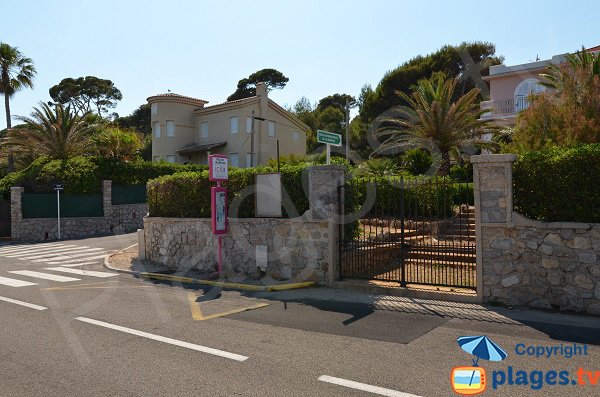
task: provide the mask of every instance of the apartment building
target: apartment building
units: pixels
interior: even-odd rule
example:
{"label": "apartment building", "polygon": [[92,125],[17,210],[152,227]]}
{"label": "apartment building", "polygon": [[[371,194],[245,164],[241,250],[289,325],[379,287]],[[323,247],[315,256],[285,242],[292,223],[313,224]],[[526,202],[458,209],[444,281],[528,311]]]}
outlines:
{"label": "apartment building", "polygon": [[212,154],[224,154],[229,156],[230,165],[236,167],[248,167],[265,164],[269,159],[277,158],[277,147],[281,156],[292,154],[299,155],[306,155],[306,135],[309,127],[292,114],[267,97],[268,91],[265,83],[257,83],[256,96],[248,98],[207,106],[208,101],[171,93],[152,96],[147,99],[151,109],[152,137],[152,161],[166,161],[176,163],[192,163],[207,164],[207,155]]}

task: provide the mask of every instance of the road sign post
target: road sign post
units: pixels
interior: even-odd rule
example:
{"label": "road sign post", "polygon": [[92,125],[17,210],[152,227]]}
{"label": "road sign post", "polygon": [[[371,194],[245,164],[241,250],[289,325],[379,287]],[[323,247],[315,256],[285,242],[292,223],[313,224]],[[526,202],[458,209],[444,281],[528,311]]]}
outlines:
{"label": "road sign post", "polygon": [[56,191],[57,195],[57,232],[58,238],[60,241],[61,237],[61,233],[60,216],[60,191],[64,191],[64,184],[60,184],[58,183],[53,185],[53,189]]}
{"label": "road sign post", "polygon": [[342,146],[342,138],[341,134],[334,133],[322,130],[317,130],[317,142],[326,144],[327,162],[326,160],[327,165],[330,165],[331,150],[330,145],[338,146]]}
{"label": "road sign post", "polygon": [[222,236],[227,233],[228,228],[227,211],[227,188],[221,186],[221,182],[228,180],[228,157],[224,155],[209,155],[208,161],[209,165],[209,181],[217,181],[217,187],[211,187],[211,204],[212,232],[217,237],[218,247],[218,273],[220,276],[223,272],[222,257]]}

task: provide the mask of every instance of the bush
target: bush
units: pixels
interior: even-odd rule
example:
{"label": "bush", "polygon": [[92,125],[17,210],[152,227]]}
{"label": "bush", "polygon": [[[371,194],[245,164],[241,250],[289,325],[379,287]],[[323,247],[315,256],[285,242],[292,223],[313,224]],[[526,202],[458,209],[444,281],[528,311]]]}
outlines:
{"label": "bush", "polygon": [[419,175],[424,174],[429,171],[433,163],[433,158],[431,154],[427,151],[423,149],[419,148],[415,148],[406,151],[402,158],[402,163],[404,168],[413,175]]}
{"label": "bush", "polygon": [[[149,181],[147,187],[147,193],[150,215],[154,217],[202,218],[211,217],[210,198],[210,187],[216,184],[209,181],[207,171],[201,172],[187,172],[164,176]],[[228,190],[229,216],[233,218],[242,218],[255,217],[255,196],[253,187],[256,173],[273,172],[273,168],[265,167],[244,169],[232,168],[229,173],[229,179],[225,184]],[[283,197],[284,216],[293,217],[300,215],[308,210],[309,204],[303,182],[304,178],[304,166],[285,166],[281,168],[282,179],[282,185],[289,198]]]}
{"label": "bush", "polygon": [[101,180],[111,180],[115,183],[124,185],[145,184],[148,180],[164,175],[173,174],[179,172],[200,171],[208,169],[202,165],[185,165],[162,162],[148,162],[140,160],[129,162],[125,162],[113,159],[86,157],[75,157],[65,161],[61,160],[53,160],[43,157],[37,159],[22,171],[10,173],[0,180],[0,195],[5,199],[10,199],[10,186],[23,186],[27,193],[52,193],[53,184],[59,182],[65,183],[65,193],[72,194],[96,194],[101,192]]}
{"label": "bush", "polygon": [[600,144],[590,144],[567,148],[554,148],[526,153],[515,163],[513,172],[514,184],[514,209],[525,215],[536,220],[552,221],[600,222]]}
{"label": "bush", "polygon": [[449,177],[453,180],[460,182],[473,182],[473,167],[471,163],[466,163],[462,166],[458,165],[454,165],[450,167]]}

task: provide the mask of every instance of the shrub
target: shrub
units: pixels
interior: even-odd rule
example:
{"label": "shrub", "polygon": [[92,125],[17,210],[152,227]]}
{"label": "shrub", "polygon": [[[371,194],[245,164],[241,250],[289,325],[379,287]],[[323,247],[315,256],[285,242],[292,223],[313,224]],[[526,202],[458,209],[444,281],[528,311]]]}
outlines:
{"label": "shrub", "polygon": [[385,157],[381,158],[373,158],[365,161],[356,167],[356,175],[363,176],[386,176],[397,175],[401,172],[397,162],[393,159]]}
{"label": "shrub", "polygon": [[514,183],[514,209],[525,215],[536,220],[552,221],[600,222],[600,144],[578,145],[571,148],[555,148],[525,153],[520,158],[515,164],[513,173]]}
{"label": "shrub", "polygon": [[208,168],[202,165],[185,165],[162,162],[148,162],[140,160],[129,162],[125,162],[114,159],[86,157],[74,157],[68,160],[51,160],[45,157],[41,157],[36,160],[25,169],[21,171],[11,173],[0,180],[0,195],[5,199],[10,198],[10,186],[23,186],[28,193],[52,193],[52,183],[61,182],[65,184],[65,192],[69,194],[88,194],[101,193],[101,180],[111,180],[115,183],[125,185],[144,184],[150,179],[179,172],[202,171]]}
{"label": "shrub", "polygon": [[[187,172],[164,176],[149,181],[147,187],[148,202],[151,216],[160,217],[209,218],[211,214],[210,207],[210,187],[216,185],[208,180],[208,171],[200,172]],[[247,168],[231,168],[229,174],[229,179],[225,184],[228,189],[229,217],[247,218],[255,216],[254,199],[255,195],[253,189],[256,173],[273,172],[270,167]],[[308,208],[308,199],[306,195],[303,182],[305,178],[303,166],[285,166],[281,168],[282,179],[282,185],[289,198],[287,203],[285,195],[283,204],[284,216],[292,217],[303,214]]]}
{"label": "shrub", "polygon": [[473,167],[471,163],[466,163],[463,165],[455,165],[451,166],[450,170],[449,175],[451,179],[460,182],[473,182]]}
{"label": "shrub", "polygon": [[406,151],[403,156],[402,161],[403,167],[409,172],[413,175],[417,175],[424,174],[430,169],[433,163],[433,158],[431,154],[427,151],[423,149],[419,148],[414,148]]}

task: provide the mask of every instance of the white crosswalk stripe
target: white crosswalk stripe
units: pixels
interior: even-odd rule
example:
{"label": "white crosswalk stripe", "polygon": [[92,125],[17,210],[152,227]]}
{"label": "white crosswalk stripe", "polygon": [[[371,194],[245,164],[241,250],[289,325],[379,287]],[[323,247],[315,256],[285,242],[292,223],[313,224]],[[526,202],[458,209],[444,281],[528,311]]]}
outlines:
{"label": "white crosswalk stripe", "polygon": [[53,265],[59,265],[74,264],[80,260],[84,260],[87,261],[97,259],[101,259],[105,258],[108,254],[103,254],[105,255],[101,255],[95,256],[82,258],[76,259],[76,258],[59,261],[54,261],[54,260],[58,258],[53,258],[53,261],[48,261],[47,263]]}
{"label": "white crosswalk stripe", "polygon": [[68,254],[54,256],[50,258],[42,259],[37,259],[31,261],[33,262],[40,262],[59,261],[63,261],[72,260],[76,258],[83,257],[91,255],[100,254],[100,252],[85,252],[81,253],[72,253],[74,254],[66,253]]}
{"label": "white crosswalk stripe", "polygon": [[108,278],[113,277],[119,275],[115,273],[93,271],[85,270],[69,268],[59,267],[53,267],[45,269],[48,270],[67,273],[93,277],[104,278]]}
{"label": "white crosswalk stripe", "polygon": [[0,255],[29,251],[33,251],[45,249],[58,248],[67,246],[71,246],[73,245],[62,244],[57,243],[53,244],[42,244],[30,245],[10,246],[0,249]]}
{"label": "white crosswalk stripe", "polygon": [[[6,257],[11,258],[18,258],[22,260],[26,260],[43,258],[47,258],[53,256],[58,256],[65,255],[76,254],[80,252],[93,251],[102,251],[102,248],[75,247],[76,248],[67,248],[59,250],[48,251],[44,252],[28,252],[23,254],[19,254],[5,255]],[[42,255],[36,255],[40,253]]]}
{"label": "white crosswalk stripe", "polygon": [[[85,254],[94,254],[98,251],[103,251],[103,248],[84,248],[80,247],[78,248],[72,248],[50,253],[48,252],[40,255],[28,256],[23,256],[23,254],[18,255],[7,256],[10,257],[16,257],[22,260],[31,260],[35,259],[56,257],[63,256],[69,256],[82,253]],[[30,253],[26,255],[31,255]]]}
{"label": "white crosswalk stripe", "polygon": [[28,277],[36,278],[54,281],[61,282],[79,281],[80,279],[76,278],[57,275],[39,272],[26,270],[20,271],[9,271],[9,273],[14,274],[20,275]]}
{"label": "white crosswalk stripe", "polygon": [[38,285],[35,283],[10,278],[2,277],[0,276],[0,285],[3,285],[13,287],[22,287],[27,286]]}
{"label": "white crosswalk stripe", "polygon": [[90,261],[86,262],[78,262],[70,264],[64,264],[60,266],[62,267],[73,267],[89,265],[93,264],[97,264],[99,262],[93,261]]}

